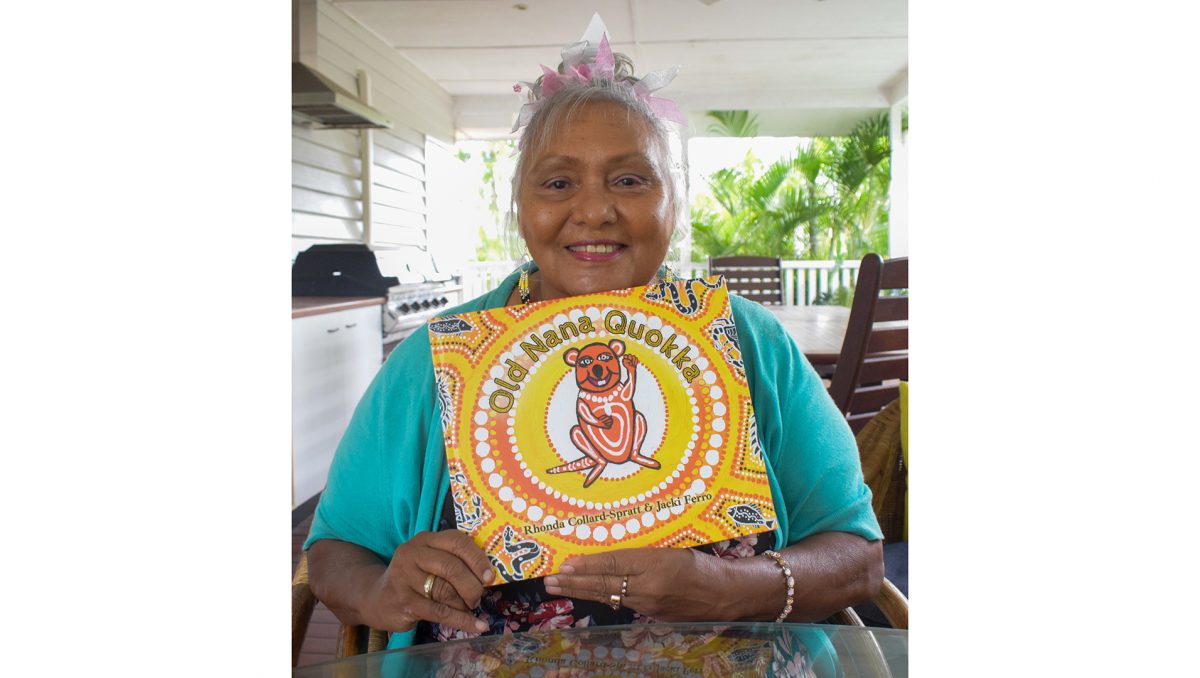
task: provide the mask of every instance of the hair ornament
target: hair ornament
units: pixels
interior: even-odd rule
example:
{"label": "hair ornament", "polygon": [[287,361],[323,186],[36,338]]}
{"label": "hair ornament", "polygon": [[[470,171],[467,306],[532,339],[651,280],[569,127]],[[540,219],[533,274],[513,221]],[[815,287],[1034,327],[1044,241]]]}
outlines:
{"label": "hair ornament", "polygon": [[[687,118],[672,100],[651,95],[673,81],[679,70],[679,66],[653,71],[634,82],[616,79],[616,63],[603,21],[597,12],[593,17],[581,40],[564,46],[561,51],[562,74],[541,64],[542,75],[541,82],[520,81],[513,86],[514,92],[525,93],[526,101],[520,110],[512,132],[522,132],[546,100],[564,87],[575,82],[587,84],[604,81],[613,82],[618,86],[625,88],[637,99],[643,102],[656,117],[687,126]],[[525,145],[522,137],[520,145]]]}

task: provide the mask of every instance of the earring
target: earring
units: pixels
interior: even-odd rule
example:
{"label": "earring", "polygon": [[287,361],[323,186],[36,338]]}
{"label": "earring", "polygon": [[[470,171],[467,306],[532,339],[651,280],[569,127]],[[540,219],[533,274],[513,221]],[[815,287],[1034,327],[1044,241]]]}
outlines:
{"label": "earring", "polygon": [[664,263],[660,268],[658,272],[658,276],[663,283],[672,284],[676,281],[676,275],[669,265]]}
{"label": "earring", "polygon": [[529,286],[529,267],[527,264],[522,266],[518,283],[518,288],[520,299],[522,304],[528,304],[531,298]]}

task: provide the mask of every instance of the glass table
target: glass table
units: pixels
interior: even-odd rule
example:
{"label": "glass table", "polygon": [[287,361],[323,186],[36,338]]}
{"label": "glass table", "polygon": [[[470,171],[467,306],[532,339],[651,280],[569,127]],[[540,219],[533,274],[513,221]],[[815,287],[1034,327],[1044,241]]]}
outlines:
{"label": "glass table", "polygon": [[527,676],[531,677],[600,676],[678,677],[683,676],[815,676],[819,677],[908,676],[908,632],[902,630],[825,625],[756,623],[659,623],[635,625],[536,631],[428,644],[400,650],[378,652],[300,668],[293,673],[296,678],[347,678],[383,676]]}

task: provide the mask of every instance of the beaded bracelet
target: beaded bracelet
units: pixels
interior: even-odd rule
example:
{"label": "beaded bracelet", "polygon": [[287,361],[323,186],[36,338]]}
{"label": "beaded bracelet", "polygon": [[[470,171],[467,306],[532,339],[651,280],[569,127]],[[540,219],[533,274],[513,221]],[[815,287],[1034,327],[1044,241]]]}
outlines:
{"label": "beaded bracelet", "polygon": [[794,600],[794,580],[790,568],[780,553],[772,550],[768,550],[763,553],[772,558],[780,568],[782,573],[785,578],[787,587],[787,597],[785,606],[782,612],[774,623],[780,623],[784,621],[792,611]]}

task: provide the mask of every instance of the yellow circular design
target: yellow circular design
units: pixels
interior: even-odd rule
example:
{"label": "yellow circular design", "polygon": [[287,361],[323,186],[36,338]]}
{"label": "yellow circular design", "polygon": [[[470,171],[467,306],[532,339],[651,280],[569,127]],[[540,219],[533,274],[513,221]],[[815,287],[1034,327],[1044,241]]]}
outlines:
{"label": "yellow circular design", "polygon": [[[606,504],[627,505],[643,502],[663,491],[662,482],[671,490],[686,470],[687,462],[696,457],[692,417],[675,416],[668,409],[668,403],[688,402],[687,385],[669,361],[656,351],[635,340],[598,333],[560,346],[532,371],[510,414],[515,423],[517,451],[524,466],[520,469],[532,471],[525,487],[535,499],[553,498],[584,509]],[[574,383],[574,369],[562,359],[568,348],[581,348],[594,343],[606,344],[615,339],[625,342],[624,354],[635,356],[639,361],[633,401],[635,409],[646,418],[647,434],[639,453],[659,463],[660,469],[647,468],[632,461],[609,463],[604,473],[589,487],[584,487],[587,471],[573,471],[551,474],[546,470],[586,457],[583,452],[568,442],[572,420],[556,422],[558,429],[552,433],[549,429],[547,418],[563,414],[562,399],[566,397],[573,408],[579,389]],[[655,427],[663,431],[660,435],[651,435]],[[628,369],[622,368],[623,379],[628,379]],[[552,401],[561,406],[552,409]],[[555,490],[563,496],[554,498]]]}

